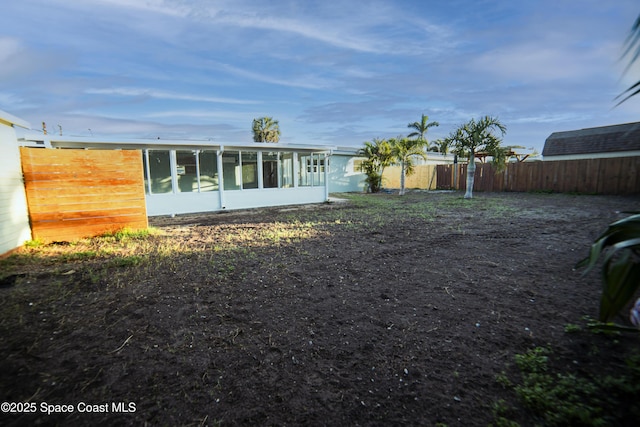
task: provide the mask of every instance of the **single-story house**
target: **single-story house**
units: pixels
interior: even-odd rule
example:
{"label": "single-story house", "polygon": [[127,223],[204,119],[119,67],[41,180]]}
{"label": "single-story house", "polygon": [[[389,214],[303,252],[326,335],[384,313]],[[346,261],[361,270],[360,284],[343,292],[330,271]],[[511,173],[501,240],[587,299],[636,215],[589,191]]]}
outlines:
{"label": "single-story house", "polygon": [[640,122],[623,124],[552,133],[546,140],[542,154],[545,161],[550,160],[567,160],[640,156]]}
{"label": "single-story house", "polygon": [[226,144],[209,141],[183,140],[144,140],[132,139],[112,140],[46,135],[39,132],[23,132],[17,142],[23,146],[47,149],[133,150],[142,150],[141,171],[144,175],[144,189],[148,216],[170,215],[272,206],[313,203],[320,203],[329,200],[329,158],[334,147],[278,143],[240,143]]}

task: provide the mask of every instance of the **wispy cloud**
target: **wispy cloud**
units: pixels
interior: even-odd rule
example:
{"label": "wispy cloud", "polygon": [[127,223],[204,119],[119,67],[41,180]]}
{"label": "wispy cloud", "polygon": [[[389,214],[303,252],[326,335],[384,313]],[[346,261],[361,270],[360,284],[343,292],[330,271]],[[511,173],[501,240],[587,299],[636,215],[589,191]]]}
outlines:
{"label": "wispy cloud", "polygon": [[128,97],[147,97],[161,99],[200,102],[219,103],[245,105],[250,104],[258,104],[262,102],[258,101],[216,97],[196,95],[151,89],[124,87],[117,88],[87,89],[84,93],[95,95],[125,96]]}
{"label": "wispy cloud", "polygon": [[226,64],[214,62],[209,63],[214,68],[234,76],[257,81],[265,83],[297,88],[315,89],[327,89],[336,84],[331,81],[314,75],[310,73],[300,77],[275,77],[265,72],[250,71],[246,69]]}

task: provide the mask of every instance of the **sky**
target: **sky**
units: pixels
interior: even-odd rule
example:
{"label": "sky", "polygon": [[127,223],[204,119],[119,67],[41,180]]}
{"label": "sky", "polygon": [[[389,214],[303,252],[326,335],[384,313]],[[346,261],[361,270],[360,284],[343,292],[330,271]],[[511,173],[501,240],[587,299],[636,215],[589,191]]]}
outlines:
{"label": "sky", "polygon": [[640,121],[640,95],[615,108],[615,97],[640,78],[640,63],[625,72],[624,43],[640,10],[637,0],[446,0],[24,0],[4,2],[0,16],[0,109],[29,122],[33,129],[40,129],[45,121],[48,131],[70,136],[123,138],[202,139],[223,143],[252,142],[251,120],[268,115],[279,121],[281,142],[356,147],[375,138],[389,138],[410,134],[407,124],[420,120],[422,113],[440,125],[429,129],[427,139],[444,138],[464,122],[488,115],[498,118],[507,128],[503,144],[542,151],[545,139],[553,132]]}

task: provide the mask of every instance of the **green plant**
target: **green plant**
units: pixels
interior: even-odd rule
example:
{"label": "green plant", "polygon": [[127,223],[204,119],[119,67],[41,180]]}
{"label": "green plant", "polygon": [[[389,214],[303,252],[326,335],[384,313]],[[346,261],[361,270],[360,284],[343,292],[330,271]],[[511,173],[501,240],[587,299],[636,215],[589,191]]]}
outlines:
{"label": "green plant", "polygon": [[281,134],[279,127],[279,122],[271,117],[262,117],[253,119],[252,126],[253,138],[254,142],[268,142],[275,143],[279,142]]}
{"label": "green plant", "polygon": [[505,388],[511,387],[512,386],[512,382],[511,381],[508,377],[505,371],[500,372],[502,373],[497,374],[495,378],[497,383],[501,385]]}
{"label": "green plant", "polygon": [[494,418],[494,423],[490,424],[490,426],[499,427],[519,427],[520,424],[507,418],[513,410],[504,400],[501,399],[493,403],[492,410]]}
{"label": "green plant", "polygon": [[[599,259],[603,256],[602,273],[603,288],[600,301],[599,316],[598,320],[604,324],[597,326],[627,330],[634,330],[634,329],[611,323],[613,318],[626,306],[630,303],[640,287],[640,214],[635,214],[610,224],[603,234],[598,237],[592,245],[588,256],[579,262],[575,267],[580,268],[586,267],[584,275],[595,267]],[[640,302],[631,311],[631,321],[640,328]]]}
{"label": "green plant", "polygon": [[416,157],[426,158],[425,148],[428,143],[423,139],[417,139],[413,140],[401,136],[389,140],[393,157],[401,166],[401,182],[400,195],[405,195],[405,177],[411,175],[414,171],[414,166],[413,159]]}
{"label": "green plant", "polygon": [[372,142],[364,142],[364,147],[358,151],[358,155],[367,158],[361,164],[361,171],[367,175],[365,181],[368,187],[368,191],[375,193],[380,191],[382,187],[382,177],[385,168],[391,164],[393,157],[391,151],[391,147],[388,141],[383,139],[374,138]]}
{"label": "green plant", "polygon": [[116,267],[127,267],[139,265],[143,261],[143,257],[136,255],[130,255],[128,256],[120,256],[116,257],[109,261],[109,265]]}
{"label": "green plant", "polygon": [[[637,405],[626,405],[630,398],[633,403],[640,390],[640,353],[634,353],[626,359],[626,366],[620,367],[623,371],[617,376],[609,375],[598,377],[583,377],[571,372],[554,372],[549,366],[551,350],[543,347],[539,347],[514,356],[521,375],[521,382],[512,384],[504,371],[496,377],[496,381],[505,387],[513,388],[519,400],[535,419],[534,424],[549,426],[579,425],[584,426],[598,426],[617,425],[628,419],[634,419],[639,415]],[[496,426],[510,426],[509,414],[519,412],[514,408],[509,408],[503,400],[494,403],[493,412]]]}
{"label": "green plant", "polygon": [[24,246],[28,248],[36,248],[41,247],[45,244],[44,243],[42,240],[38,239],[32,239],[34,240],[29,240],[24,243]]}
{"label": "green plant", "polygon": [[460,155],[468,156],[469,161],[467,169],[467,177],[465,198],[472,198],[475,172],[475,157],[477,153],[482,152],[493,157],[493,163],[497,171],[502,170],[505,166],[505,152],[500,146],[502,141],[500,137],[496,136],[494,132],[499,131],[503,137],[506,132],[506,127],[497,118],[486,116],[478,120],[472,119],[465,124],[460,126],[446,138],[455,145],[455,151]]}
{"label": "green plant", "polygon": [[582,330],[582,328],[580,325],[574,324],[566,324],[564,328],[564,331],[567,333],[573,333],[578,332]]}
{"label": "green plant", "polygon": [[[632,27],[632,29],[625,43],[626,47],[622,57],[630,55],[629,63],[625,69],[625,74],[640,57],[640,17],[639,15]],[[621,99],[616,106],[621,104],[630,98],[639,94],[640,94],[640,80],[639,80],[616,97],[615,99]]]}
{"label": "green plant", "polygon": [[146,238],[153,234],[157,234],[157,230],[153,228],[137,229],[131,229],[126,227],[121,229],[114,232],[109,232],[102,235],[101,237],[111,238],[117,241],[125,241],[129,239],[133,240]]}

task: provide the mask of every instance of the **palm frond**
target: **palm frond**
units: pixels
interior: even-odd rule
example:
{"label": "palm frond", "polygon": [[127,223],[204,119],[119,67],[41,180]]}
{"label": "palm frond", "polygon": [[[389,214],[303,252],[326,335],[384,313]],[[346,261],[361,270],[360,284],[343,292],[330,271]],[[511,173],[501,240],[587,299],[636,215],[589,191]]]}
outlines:
{"label": "palm frond", "polygon": [[604,322],[610,322],[629,302],[640,288],[640,214],[636,214],[610,224],[606,230],[597,238],[591,246],[588,256],[580,261],[575,267],[586,268],[583,274],[587,273],[597,265],[598,261],[602,258],[602,271],[603,289],[600,304],[599,321]]}
{"label": "palm frond", "polygon": [[[622,55],[622,58],[629,57],[627,65],[624,70],[623,74],[627,73],[635,62],[640,58],[640,17],[639,15],[632,27],[632,28],[625,42],[625,49]],[[615,97],[614,100],[622,98],[615,106],[616,107],[623,103],[632,97],[640,94],[640,80]]]}

